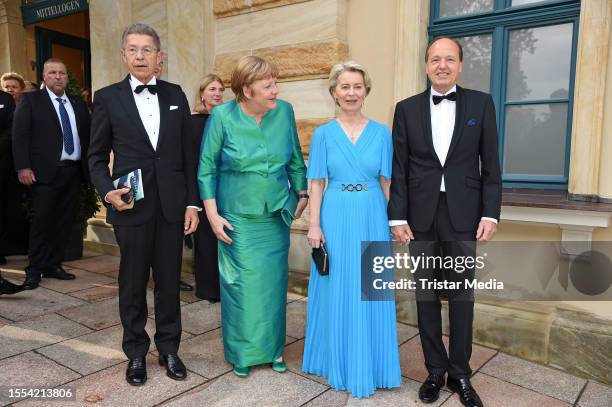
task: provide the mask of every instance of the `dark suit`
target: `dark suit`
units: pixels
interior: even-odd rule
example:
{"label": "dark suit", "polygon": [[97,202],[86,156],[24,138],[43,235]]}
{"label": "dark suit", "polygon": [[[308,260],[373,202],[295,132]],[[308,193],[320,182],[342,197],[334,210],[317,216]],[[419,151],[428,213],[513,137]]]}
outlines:
{"label": "dark suit", "polygon": [[[218,239],[213,232],[204,210],[199,213],[199,224],[197,230],[193,233],[194,251],[194,271],[196,287],[195,293],[198,298],[213,301],[220,301],[220,281],[218,259]],[[206,123],[210,114],[193,114],[191,117],[194,131],[193,135],[195,142],[195,151],[200,153]]]}
{"label": "dark suit", "polygon": [[0,90],[0,168],[0,173],[4,174],[10,172],[14,171],[12,163],[13,163],[11,147],[11,129],[13,118],[13,114],[15,109],[15,105],[12,95]]}
{"label": "dark suit", "polygon": [[29,168],[33,170],[36,180],[31,189],[32,197],[29,258],[30,262],[29,271],[37,275],[59,266],[63,258],[67,239],[75,215],[78,193],[81,181],[89,179],[86,163],[90,126],[90,117],[86,105],[80,98],[67,95],[74,113],[81,151],[81,161],[61,160],[63,147],[63,135],[59,117],[47,90],[21,94],[19,104],[15,111],[13,123],[12,146],[15,169],[19,170]]}
{"label": "dark suit", "polygon": [[[156,344],[161,354],[177,354],[181,332],[179,285],[182,251],[184,214],[187,206],[200,206],[197,191],[195,164],[195,154],[191,132],[190,111],[185,95],[178,86],[159,80],[157,81],[160,118],[158,143],[154,148],[140,118],[128,76],[125,80],[97,91],[94,98],[89,164],[93,182],[102,198],[115,189],[111,181],[136,169],[142,169],[144,199],[135,202],[133,209],[120,212],[115,210],[107,203],[107,221],[113,225],[121,253],[119,280],[120,313],[124,330],[123,349],[129,359],[144,356],[148,350],[150,341],[144,329],[147,317],[146,287],[151,267],[155,283]],[[111,149],[114,155],[112,176],[108,167]]]}
{"label": "dark suit", "polygon": [[24,217],[21,208],[23,201],[22,193],[24,188],[18,183],[15,171],[13,166],[11,132],[15,104],[12,96],[6,92],[0,91],[0,256],[15,254],[22,252],[27,246],[27,230],[24,234],[23,227]]}
{"label": "dark suit", "polygon": [[[394,151],[392,180],[388,213],[390,220],[407,220],[416,240],[410,244],[411,255],[456,256],[474,255],[476,231],[481,217],[499,219],[501,202],[501,183],[495,110],[491,95],[457,86],[457,94],[454,129],[446,159],[442,165],[435,151],[431,127],[430,88],[420,94],[399,102],[396,107],[393,126]],[[449,356],[442,343],[441,306],[438,294],[435,290],[417,290],[417,303],[420,333],[427,366],[430,373],[442,374],[446,372],[454,378],[470,377],[469,361],[471,354],[473,311],[473,289],[449,293],[449,311],[451,339]],[[468,269],[462,275],[450,270],[422,269],[414,278],[459,280],[474,279],[474,269]],[[441,193],[440,187],[443,174],[446,193]]]}

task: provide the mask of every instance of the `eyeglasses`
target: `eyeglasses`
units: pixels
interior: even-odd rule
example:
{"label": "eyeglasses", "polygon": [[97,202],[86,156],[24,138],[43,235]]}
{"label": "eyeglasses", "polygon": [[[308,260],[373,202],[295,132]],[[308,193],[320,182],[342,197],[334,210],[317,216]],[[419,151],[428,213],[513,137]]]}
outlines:
{"label": "eyeglasses", "polygon": [[130,47],[125,48],[124,50],[128,55],[132,56],[137,55],[140,51],[143,55],[143,56],[147,57],[153,54],[153,53],[158,50],[156,48],[146,47],[139,48],[130,46]]}

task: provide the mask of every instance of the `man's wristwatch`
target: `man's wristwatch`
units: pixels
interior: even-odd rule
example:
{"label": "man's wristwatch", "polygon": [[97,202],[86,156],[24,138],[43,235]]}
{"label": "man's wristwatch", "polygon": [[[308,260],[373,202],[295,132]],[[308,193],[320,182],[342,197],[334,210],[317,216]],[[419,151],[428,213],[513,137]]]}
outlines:
{"label": "man's wristwatch", "polygon": [[309,195],[307,193],[301,192],[303,193],[298,193],[297,195],[299,199],[306,198],[304,199],[309,199]]}

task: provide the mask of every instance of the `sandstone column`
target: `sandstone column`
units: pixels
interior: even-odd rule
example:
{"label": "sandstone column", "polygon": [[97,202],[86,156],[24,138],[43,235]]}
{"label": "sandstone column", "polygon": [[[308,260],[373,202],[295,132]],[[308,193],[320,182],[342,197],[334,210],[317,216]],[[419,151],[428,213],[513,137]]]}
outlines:
{"label": "sandstone column", "polygon": [[89,0],[90,39],[92,66],[92,88],[94,92],[98,89],[119,81],[127,74],[120,56],[120,41],[123,30],[131,21],[131,11],[130,2],[119,0]]}
{"label": "sandstone column", "polygon": [[0,48],[0,73],[11,71],[17,72],[25,76],[31,71],[27,67],[26,44],[26,33],[22,24],[21,5],[21,1],[17,0],[0,0],[0,44],[3,44]]}
{"label": "sandstone column", "polygon": [[571,194],[594,196],[598,195],[600,163],[600,151],[602,143],[604,115],[604,104],[609,47],[610,31],[612,27],[612,3],[607,0],[594,0],[581,3],[580,23],[575,80],[571,154],[570,161],[570,173],[568,189]]}

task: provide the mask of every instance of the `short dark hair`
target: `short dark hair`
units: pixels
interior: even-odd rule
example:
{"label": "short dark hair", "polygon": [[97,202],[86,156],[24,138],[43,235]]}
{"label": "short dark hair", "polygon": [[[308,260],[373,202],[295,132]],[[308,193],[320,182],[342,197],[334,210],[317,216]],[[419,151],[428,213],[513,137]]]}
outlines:
{"label": "short dark hair", "polygon": [[459,51],[459,59],[461,63],[463,59],[463,49],[461,44],[454,38],[446,36],[438,36],[440,37],[436,37],[431,41],[430,41],[426,49],[425,58],[425,62],[427,63],[428,61],[429,51],[432,45],[439,40],[446,39],[450,40],[451,41],[458,47]]}
{"label": "short dark hair", "polygon": [[160,38],[155,29],[146,24],[139,23],[135,23],[128,26],[123,32],[121,38],[121,48],[124,49],[126,45],[126,40],[128,35],[133,34],[147,35],[153,38],[156,47],[158,51],[161,50],[161,43]]}

